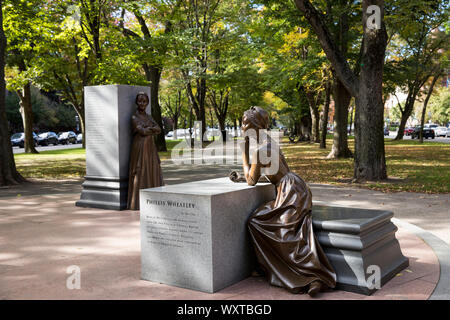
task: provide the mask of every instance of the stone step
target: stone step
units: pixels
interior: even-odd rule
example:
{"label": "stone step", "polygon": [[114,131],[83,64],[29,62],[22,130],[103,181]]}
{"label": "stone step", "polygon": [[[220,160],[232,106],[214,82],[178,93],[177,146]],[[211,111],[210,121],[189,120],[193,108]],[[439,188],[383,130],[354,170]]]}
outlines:
{"label": "stone step", "polygon": [[393,213],[389,211],[330,206],[313,205],[313,224],[316,236],[335,270],[337,275],[337,289],[370,295],[390,280],[400,271],[409,266],[409,261],[402,253],[395,235],[397,228],[391,221]]}

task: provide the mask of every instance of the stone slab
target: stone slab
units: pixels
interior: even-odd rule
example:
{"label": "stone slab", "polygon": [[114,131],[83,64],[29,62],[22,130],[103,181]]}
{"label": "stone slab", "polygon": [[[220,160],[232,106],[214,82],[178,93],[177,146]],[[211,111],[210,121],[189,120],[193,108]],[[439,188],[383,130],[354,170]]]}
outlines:
{"label": "stone slab", "polygon": [[82,207],[89,207],[113,210],[125,210],[127,205],[129,158],[132,140],[131,127],[130,123],[132,114],[136,111],[135,99],[138,92],[146,92],[150,97],[150,88],[139,86],[115,85],[95,86],[85,87],[84,93],[85,97],[86,151],[86,175],[81,196],[76,205]]}
{"label": "stone slab", "polygon": [[256,208],[275,197],[275,187],[271,184],[259,184],[253,187],[244,183],[236,184],[225,178],[201,181],[142,190],[140,195],[141,219],[141,241],[142,279],[205,292],[213,293],[247,278],[254,269],[256,261],[247,230],[247,219]]}
{"label": "stone slab", "polygon": [[409,260],[402,254],[399,243],[395,236],[397,228],[391,221],[393,213],[389,211],[314,205],[313,210],[313,224],[316,236],[335,270],[337,275],[337,289],[369,295],[377,291],[375,274],[379,269],[379,286],[383,286],[399,272],[409,266]]}

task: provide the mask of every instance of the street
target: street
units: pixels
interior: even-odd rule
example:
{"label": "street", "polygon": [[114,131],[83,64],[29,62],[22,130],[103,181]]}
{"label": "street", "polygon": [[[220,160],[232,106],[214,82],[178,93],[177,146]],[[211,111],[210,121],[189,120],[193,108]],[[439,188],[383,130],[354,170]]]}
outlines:
{"label": "street", "polygon": [[[45,146],[40,146],[36,148],[38,152],[45,151],[68,149],[81,148],[83,144],[71,144],[67,145],[61,145],[53,146],[55,145]],[[437,137],[434,139],[424,139],[424,142],[434,142],[445,143],[450,144],[450,137]],[[22,148],[17,147],[13,147],[13,151],[15,155],[16,154],[24,153],[24,149]],[[390,132],[390,135],[385,137],[387,138],[394,139],[396,136],[396,132]],[[411,140],[411,136],[404,136],[403,140]]]}
{"label": "street", "polygon": [[[448,143],[446,144],[450,143],[450,137],[437,137],[434,139],[424,139],[424,142],[431,142]],[[396,137],[397,133],[393,131],[391,131],[389,135],[384,137],[393,139]],[[411,136],[406,136],[406,135],[402,138],[405,140],[411,140]],[[415,139],[416,141],[418,140],[416,139]]]}
{"label": "street", "polygon": [[[80,144],[59,145],[55,146],[54,145],[46,146],[40,146],[36,147],[36,150],[39,152],[46,151],[59,150],[66,149],[70,149],[81,148],[82,146],[81,142]],[[13,153],[15,154],[19,154],[24,153],[24,148],[14,147],[13,148]]]}

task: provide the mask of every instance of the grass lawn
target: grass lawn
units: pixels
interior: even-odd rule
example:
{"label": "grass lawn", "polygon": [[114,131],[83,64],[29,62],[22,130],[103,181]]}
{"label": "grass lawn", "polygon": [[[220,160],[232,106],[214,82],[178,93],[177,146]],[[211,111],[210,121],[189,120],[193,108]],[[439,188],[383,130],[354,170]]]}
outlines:
{"label": "grass lawn", "polygon": [[17,170],[26,178],[44,178],[48,179],[67,178],[75,178],[84,177],[86,172],[86,154],[85,149],[80,148],[76,149],[69,149],[50,151],[45,151],[38,154],[14,154]]}
{"label": "grass lawn", "polygon": [[[86,173],[86,153],[85,149],[79,148],[77,149],[67,149],[51,151],[45,151],[38,154],[15,154],[16,167],[23,176],[27,178],[45,178],[49,179],[68,178],[77,178],[84,177]],[[170,159],[170,151],[180,140],[168,140],[167,143],[168,152],[161,152],[159,153],[161,160]]]}
{"label": "grass lawn", "polygon": [[[402,141],[394,141],[386,138],[386,157],[389,180],[385,182],[368,182],[359,186],[388,192],[393,191],[408,191],[428,193],[450,193],[450,144],[427,142],[421,144],[417,141],[408,140]],[[353,159],[329,160],[325,158],[331,150],[332,139],[327,139],[327,150],[319,149],[317,144],[304,143],[294,144],[284,144],[283,151],[292,170],[300,175],[307,181],[312,183],[347,184],[353,175]],[[350,137],[349,141],[350,149],[354,152],[354,140]]]}
{"label": "grass lawn", "polygon": [[[396,191],[409,191],[429,193],[450,193],[450,144],[431,142],[420,143],[412,140],[398,141],[386,139],[386,158],[389,178],[388,182],[368,182],[357,186],[389,192]],[[317,144],[304,143],[292,144],[287,143],[287,139],[284,140],[283,151],[292,170],[300,175],[307,181],[311,183],[324,183],[340,185],[348,185],[353,175],[353,159],[328,160],[325,158],[331,149],[332,141],[331,136],[327,141],[327,150],[319,149]],[[32,154],[15,154],[17,169],[27,178],[45,178],[49,179],[70,178],[77,178],[85,176],[85,149],[68,149],[67,150],[47,151],[36,155]],[[170,151],[181,140],[173,141],[167,140],[168,152],[160,153],[161,159],[170,159]],[[354,147],[354,139],[350,138],[349,143],[352,151]]]}

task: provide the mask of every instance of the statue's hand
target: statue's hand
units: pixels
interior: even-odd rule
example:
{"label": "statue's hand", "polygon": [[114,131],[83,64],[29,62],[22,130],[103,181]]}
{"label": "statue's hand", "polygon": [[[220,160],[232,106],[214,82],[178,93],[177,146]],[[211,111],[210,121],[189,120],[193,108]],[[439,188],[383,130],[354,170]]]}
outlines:
{"label": "statue's hand", "polygon": [[229,176],[230,180],[236,183],[242,182],[246,182],[246,180],[244,176],[236,171],[232,171]]}
{"label": "statue's hand", "polygon": [[230,180],[234,182],[236,182],[236,181],[238,177],[238,173],[236,171],[232,171],[229,175]]}

